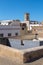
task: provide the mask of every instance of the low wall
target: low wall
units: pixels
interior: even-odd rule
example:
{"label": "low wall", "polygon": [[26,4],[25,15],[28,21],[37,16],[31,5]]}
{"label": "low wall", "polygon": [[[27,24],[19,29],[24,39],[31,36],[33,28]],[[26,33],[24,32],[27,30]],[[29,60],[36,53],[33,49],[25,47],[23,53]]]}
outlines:
{"label": "low wall", "polygon": [[14,49],[10,47],[6,46],[0,44],[0,56],[8,58],[14,60],[12,61],[23,62],[23,56],[21,51],[14,48]]}
{"label": "low wall", "polygon": [[43,46],[39,46],[39,47],[32,48],[24,50],[23,51],[23,62],[29,62],[39,59],[41,57],[43,57]]}
{"label": "low wall", "polygon": [[26,49],[36,47],[40,46],[40,41],[38,40],[35,41],[31,40],[23,40],[23,44],[25,45],[21,45],[21,40],[19,39],[13,39],[9,38],[9,41],[12,48],[22,49]]}
{"label": "low wall", "polygon": [[43,46],[41,46],[33,48],[23,50],[19,50],[14,48],[12,48],[2,45],[0,45],[0,56],[8,58],[13,60],[14,61],[21,63],[26,62],[27,62],[36,58],[43,56]]}

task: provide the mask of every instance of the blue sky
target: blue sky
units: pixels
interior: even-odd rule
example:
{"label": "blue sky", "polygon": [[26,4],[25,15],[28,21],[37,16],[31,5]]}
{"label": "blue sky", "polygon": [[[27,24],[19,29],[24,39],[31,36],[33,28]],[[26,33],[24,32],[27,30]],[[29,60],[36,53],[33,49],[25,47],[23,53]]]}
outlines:
{"label": "blue sky", "polygon": [[27,13],[25,12],[30,13],[30,20],[43,21],[43,0],[0,0],[0,20],[7,20],[11,19],[9,20],[15,19],[13,20],[18,19],[22,20],[20,21],[24,20],[24,14]]}

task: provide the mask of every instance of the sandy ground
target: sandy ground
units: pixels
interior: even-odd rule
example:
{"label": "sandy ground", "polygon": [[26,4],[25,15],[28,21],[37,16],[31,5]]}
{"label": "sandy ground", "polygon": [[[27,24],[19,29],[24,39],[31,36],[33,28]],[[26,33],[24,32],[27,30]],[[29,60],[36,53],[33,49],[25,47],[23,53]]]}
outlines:
{"label": "sandy ground", "polygon": [[20,63],[17,63],[17,61],[13,61],[12,59],[4,57],[5,56],[1,57],[3,56],[0,56],[0,65],[43,65],[43,58],[41,58],[33,62],[29,63],[22,63],[24,64]]}

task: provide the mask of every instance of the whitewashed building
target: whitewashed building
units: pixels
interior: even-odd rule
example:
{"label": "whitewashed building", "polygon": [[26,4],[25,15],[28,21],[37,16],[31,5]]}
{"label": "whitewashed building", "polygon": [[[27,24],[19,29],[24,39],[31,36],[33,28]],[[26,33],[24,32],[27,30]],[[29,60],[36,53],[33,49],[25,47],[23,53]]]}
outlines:
{"label": "whitewashed building", "polygon": [[[6,20],[5,21],[0,21],[1,23],[0,23],[0,37],[18,36],[17,35],[20,35],[20,21],[19,20],[8,20],[8,21]],[[7,22],[6,21],[7,21]],[[5,23],[6,22],[6,23]]]}
{"label": "whitewashed building", "polygon": [[[29,15],[31,14],[27,13],[26,12],[24,19],[25,20],[20,22],[20,20],[4,20],[0,21],[0,37],[7,37],[12,36],[10,37],[14,36],[18,36],[22,34],[22,35],[26,35],[28,31],[32,31],[33,26],[34,27],[38,27],[37,26],[40,28],[42,26],[43,29],[43,24],[40,24],[36,21],[30,21],[30,16]],[[24,24],[22,25],[20,27],[20,24]],[[40,29],[38,30],[40,31]],[[36,30],[37,30],[37,29],[36,28]]]}

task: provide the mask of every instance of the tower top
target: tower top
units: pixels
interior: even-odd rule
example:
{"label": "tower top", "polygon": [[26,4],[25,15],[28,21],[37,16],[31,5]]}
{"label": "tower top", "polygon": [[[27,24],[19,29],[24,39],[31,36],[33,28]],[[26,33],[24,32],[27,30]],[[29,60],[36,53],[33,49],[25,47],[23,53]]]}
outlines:
{"label": "tower top", "polygon": [[28,13],[26,13],[24,17],[25,22],[26,21],[29,21],[31,19],[29,18],[30,14]]}

